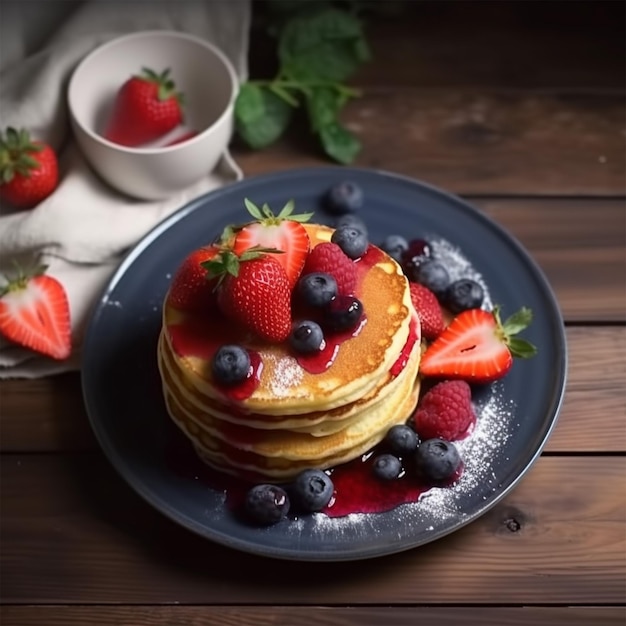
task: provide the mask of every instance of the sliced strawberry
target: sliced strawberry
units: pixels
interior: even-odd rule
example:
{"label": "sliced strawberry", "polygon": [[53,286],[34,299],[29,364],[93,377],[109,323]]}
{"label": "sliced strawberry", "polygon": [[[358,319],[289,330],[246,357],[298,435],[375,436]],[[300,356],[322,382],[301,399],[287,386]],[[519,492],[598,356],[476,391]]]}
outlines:
{"label": "sliced strawberry", "polygon": [[233,251],[238,255],[250,248],[258,247],[276,251],[275,258],[284,267],[291,289],[295,285],[305,263],[310,247],[310,240],[306,231],[301,222],[306,222],[311,217],[312,213],[293,215],[294,205],[293,201],[288,202],[278,215],[274,214],[266,203],[260,209],[249,200],[245,198],[245,203],[249,213],[257,220],[243,226],[236,231],[233,247]]}
{"label": "sliced strawberry", "polygon": [[423,355],[420,364],[420,374],[429,377],[442,377],[467,380],[468,382],[483,383],[491,382],[504,376],[511,369],[513,357],[530,358],[536,353],[536,348],[525,340],[512,337],[528,326],[532,319],[531,310],[525,307],[501,324],[498,307],[493,312],[477,309],[466,310],[457,315],[447,327],[427,349]]}
{"label": "sliced strawberry", "polygon": [[181,310],[201,312],[211,310],[216,305],[216,295],[214,291],[216,280],[209,280],[206,269],[201,264],[214,258],[219,251],[219,247],[212,245],[202,247],[189,254],[180,266],[174,276],[167,296],[169,304]]}
{"label": "sliced strawberry", "polygon": [[21,274],[2,288],[0,292],[0,333],[13,342],[47,356],[60,360],[67,358],[71,351],[71,334],[69,305],[66,293],[61,283],[54,278],[43,273],[46,268],[42,266],[29,275]]}

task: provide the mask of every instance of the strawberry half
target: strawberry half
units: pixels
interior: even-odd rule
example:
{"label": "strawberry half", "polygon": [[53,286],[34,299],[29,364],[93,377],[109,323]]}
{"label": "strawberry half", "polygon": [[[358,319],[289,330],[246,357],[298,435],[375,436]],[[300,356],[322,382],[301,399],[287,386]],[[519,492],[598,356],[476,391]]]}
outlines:
{"label": "strawberry half", "polygon": [[41,265],[31,274],[21,274],[3,287],[0,293],[0,333],[13,342],[47,356],[60,360],[67,358],[71,351],[71,334],[69,305],[66,293],[60,282],[54,278],[44,274],[46,267]]}
{"label": "strawberry half", "polygon": [[310,219],[313,213],[294,215],[293,211],[295,206],[293,200],[287,203],[277,216],[266,203],[260,208],[246,198],[245,204],[248,211],[256,220],[237,229],[232,250],[238,255],[251,248],[260,247],[276,253],[276,260],[284,267],[291,288],[293,288],[299,277],[310,249],[310,240],[306,231],[302,224]]}
{"label": "strawberry half", "polygon": [[216,305],[216,296],[214,292],[216,280],[209,280],[206,269],[201,264],[209,261],[217,255],[220,249],[217,245],[209,245],[195,250],[187,256],[178,269],[172,280],[168,294],[168,303],[181,310],[202,312],[211,310]]}
{"label": "strawberry half", "polygon": [[218,280],[217,293],[218,305],[225,316],[231,318],[264,340],[280,343],[288,338],[291,328],[291,292],[288,279],[283,266],[279,263],[277,255],[269,254],[264,248],[257,247],[245,251],[239,256],[225,248],[215,258],[202,265],[208,270],[209,278]]}
{"label": "strawberry half", "polygon": [[536,348],[528,342],[513,336],[528,326],[532,319],[532,311],[524,307],[501,324],[499,310],[496,306],[493,312],[477,309],[466,310],[457,315],[447,327],[427,349],[423,355],[420,364],[420,372],[423,376],[461,379],[476,383],[487,383],[503,377],[512,367],[513,357],[528,358],[534,356]]}

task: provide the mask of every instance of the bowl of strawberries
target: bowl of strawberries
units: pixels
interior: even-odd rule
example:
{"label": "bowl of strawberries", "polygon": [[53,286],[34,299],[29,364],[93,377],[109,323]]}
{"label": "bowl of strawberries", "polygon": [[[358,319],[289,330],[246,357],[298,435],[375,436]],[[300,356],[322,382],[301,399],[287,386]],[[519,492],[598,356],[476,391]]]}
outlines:
{"label": "bowl of strawberries", "polygon": [[229,143],[233,130],[234,104],[240,86],[234,66],[220,49],[203,39],[178,31],[143,31],[120,37],[104,44],[86,56],[73,72],[68,88],[68,102],[73,133],[82,152],[92,167],[106,183],[129,196],[141,199],[162,199],[195,183],[212,171]]}

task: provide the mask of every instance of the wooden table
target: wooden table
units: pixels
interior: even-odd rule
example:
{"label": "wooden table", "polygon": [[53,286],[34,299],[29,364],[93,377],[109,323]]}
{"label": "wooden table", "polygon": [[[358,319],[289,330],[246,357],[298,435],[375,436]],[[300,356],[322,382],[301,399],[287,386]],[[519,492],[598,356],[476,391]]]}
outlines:
{"label": "wooden table", "polygon": [[[375,58],[353,81],[364,89],[364,97],[350,104],[344,120],[365,144],[357,164],[406,174],[462,195],[518,237],[545,271],[563,311],[569,348],[569,378],[559,422],[541,458],[508,497],[480,519],[452,535],[418,549],[367,562],[302,564],[269,560],[235,552],[203,540],[174,525],[142,501],[116,474],[95,444],[82,403],[79,374],[1,383],[1,623],[5,626],[72,626],[116,624],[153,626],[305,624],[309,625],[518,624],[600,625],[625,623],[626,563],[626,447],[625,376],[626,350],[624,5],[620,2],[467,2],[417,3],[393,20],[378,18],[367,27]],[[257,154],[237,147],[236,155],[247,176],[304,165],[327,164],[313,144],[295,130],[273,147]],[[253,42],[253,74],[266,53]]]}

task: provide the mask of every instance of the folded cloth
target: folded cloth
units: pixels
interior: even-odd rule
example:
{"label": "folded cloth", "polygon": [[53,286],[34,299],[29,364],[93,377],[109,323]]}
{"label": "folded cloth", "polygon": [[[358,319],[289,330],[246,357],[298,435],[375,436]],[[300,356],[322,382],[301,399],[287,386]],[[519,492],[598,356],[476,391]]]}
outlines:
{"label": "folded cloth", "polygon": [[[90,169],[71,135],[66,104],[66,87],[72,71],[84,56],[104,42],[135,30],[181,30],[213,42],[230,58],[242,82],[247,78],[247,53],[251,5],[249,0],[177,0],[106,2],[100,0],[66,3],[39,2],[6,2],[1,23],[3,48],[0,78],[0,127],[27,128],[34,139],[48,142],[59,154],[60,178],[57,190],[34,208],[27,211],[4,211],[0,217],[0,273],[5,274],[15,262],[27,267],[35,262],[48,266],[47,273],[60,280],[68,295],[72,327],[72,354],[67,360],[55,361],[0,338],[0,378],[34,378],[80,368],[82,338],[91,313],[107,282],[128,250],[159,222],[197,196],[240,179],[243,175],[227,150],[213,172],[197,183],[163,200],[145,201],[130,199],[107,186]],[[27,24],[39,24],[35,16],[38,6],[51,24],[55,22],[49,11],[52,4],[63,5],[63,22],[42,47],[34,51],[28,50]]]}

